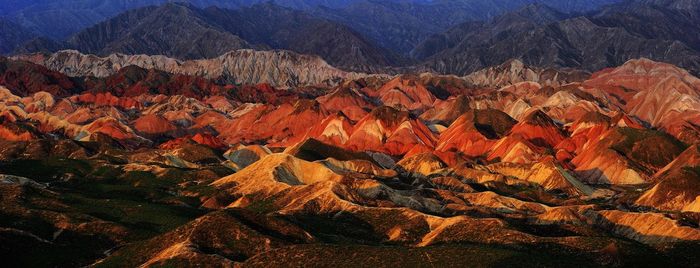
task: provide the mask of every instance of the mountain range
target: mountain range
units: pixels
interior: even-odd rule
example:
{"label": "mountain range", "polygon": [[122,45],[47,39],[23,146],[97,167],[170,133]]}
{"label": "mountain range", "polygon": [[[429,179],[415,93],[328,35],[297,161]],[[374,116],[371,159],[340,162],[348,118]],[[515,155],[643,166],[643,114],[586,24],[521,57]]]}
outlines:
{"label": "mountain range", "polygon": [[[699,66],[698,16],[688,10],[698,10],[697,4],[680,0],[666,1],[629,0],[624,2],[612,1],[498,1],[487,4],[482,1],[381,1],[361,0],[333,4],[309,2],[305,5],[284,1],[272,3],[236,2],[219,3],[203,1],[190,4],[167,4],[160,6],[148,6],[127,11],[74,33],[65,39],[49,39],[45,37],[8,41],[6,51],[13,50],[17,53],[52,52],[67,48],[104,56],[114,53],[164,55],[181,59],[213,58],[233,50],[248,48],[260,50],[285,49],[300,53],[318,55],[332,65],[349,71],[401,73],[407,70],[463,75],[513,59],[538,67],[574,68],[590,71],[621,64],[630,59],[644,57],[676,64],[697,73]],[[104,9],[119,10],[128,8],[123,4]]]}
{"label": "mountain range", "polygon": [[304,13],[283,8],[279,6],[267,4],[233,10],[217,8],[200,9],[194,6],[178,4],[168,4],[158,7],[152,6],[126,12],[104,22],[88,28],[72,36],[61,46],[99,55],[108,55],[114,53],[163,55],[184,59],[214,58],[230,51],[246,48],[267,49],[288,49],[296,52],[319,55],[334,65],[352,70],[364,70],[397,64],[398,58],[382,48],[373,45],[348,27],[329,21],[312,17]]}
{"label": "mountain range", "polygon": [[149,0],[7,0],[0,5],[0,63],[0,258],[7,267],[668,267],[696,267],[700,261],[700,53],[700,3],[694,0],[338,0],[203,0],[181,1]]}
{"label": "mountain range", "polygon": [[[17,22],[24,27],[38,32],[45,36],[55,39],[63,39],[83,29],[129,10],[154,5],[160,5],[170,2],[188,3],[201,8],[212,6],[234,9],[269,2],[265,0],[182,0],[178,1],[162,0],[98,0],[94,1],[64,0],[53,1],[45,0],[29,0],[25,1],[7,0],[0,9],[0,16],[8,17]],[[467,19],[485,19],[526,4],[541,2],[561,9],[565,11],[587,10],[605,4],[616,2],[618,0],[597,0],[593,1],[571,0],[563,1],[541,0],[499,0],[495,1],[467,0],[454,1],[450,0],[391,0],[383,1],[361,0],[275,0],[274,4],[298,10],[312,11],[317,10],[322,11],[327,8],[343,10],[347,8],[347,13],[361,15],[362,10],[352,5],[371,5],[375,8],[383,6],[390,8],[398,8],[398,10],[388,12],[413,17],[423,17],[423,22],[434,21],[445,27],[452,23],[457,23]],[[435,12],[449,12],[454,17],[440,16],[434,16]],[[363,16],[358,18],[365,21],[373,19]]]}
{"label": "mountain range", "polygon": [[[431,68],[440,72],[464,74],[514,58],[522,59],[527,64],[552,67],[569,67],[591,70],[622,64],[630,58],[643,57],[674,63],[692,70],[697,70],[700,63],[697,50],[698,43],[693,33],[699,29],[692,25],[698,25],[697,19],[680,11],[643,5],[621,4],[617,6],[609,7],[594,15],[571,17],[556,10],[542,5],[531,5],[512,13],[499,17],[488,23],[470,22],[458,26],[443,33],[429,38],[415,48],[412,53],[418,58],[427,59],[427,63]],[[686,35],[679,33],[679,29],[692,34]]]}
{"label": "mountain range", "polygon": [[364,0],[362,1],[354,1],[345,7],[337,8],[331,8],[321,7],[308,10],[312,14],[348,25],[376,42],[380,45],[406,56],[410,55],[410,51],[431,35],[443,32],[454,26],[466,21],[484,21],[530,4],[538,3],[554,7],[564,13],[584,12],[604,5],[619,2],[615,0],[582,1],[578,0],[563,1],[533,0],[509,0],[481,1],[477,0],[457,1],[443,0],[422,2],[402,1],[386,1]]}
{"label": "mountain range", "polygon": [[[185,0],[181,1],[159,0],[100,0],[92,1],[70,0],[35,0],[23,1],[7,0],[0,9],[0,16],[11,18],[26,28],[36,31],[47,37],[55,39],[63,39],[83,29],[132,9],[168,3],[188,3],[201,8],[216,6],[224,8],[238,8],[268,2],[261,0]],[[275,2],[285,6],[301,9],[322,5],[332,7],[340,7],[349,1],[337,0],[279,0]]]}

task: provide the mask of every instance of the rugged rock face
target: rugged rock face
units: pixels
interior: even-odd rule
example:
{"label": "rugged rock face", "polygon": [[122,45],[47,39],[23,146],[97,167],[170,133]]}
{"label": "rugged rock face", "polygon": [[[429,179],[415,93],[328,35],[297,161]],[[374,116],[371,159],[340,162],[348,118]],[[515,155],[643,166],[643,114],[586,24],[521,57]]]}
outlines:
{"label": "rugged rock face", "polygon": [[[442,32],[453,26],[466,21],[482,21],[522,7],[534,3],[540,3],[554,8],[561,12],[567,13],[588,11],[604,5],[619,2],[615,0],[606,0],[584,1],[580,0],[562,1],[541,0],[491,1],[470,0],[466,1],[352,1],[346,5],[334,8],[329,5],[325,5],[309,10],[312,14],[330,19],[348,25],[359,32],[376,41],[381,45],[408,56],[414,47],[422,41],[434,34]],[[372,15],[367,17],[367,10],[372,10]]]}
{"label": "rugged rock face", "polygon": [[[314,242],[313,238],[303,230],[274,217],[261,216],[241,210],[225,210],[205,215],[188,224],[170,232],[159,236],[147,241],[143,248],[147,250],[137,257],[128,255],[128,252],[120,252],[103,261],[99,265],[142,265],[146,267],[176,263],[189,263],[193,265],[199,263],[223,267],[234,265],[236,261],[240,261],[255,255],[259,252],[288,245],[289,243],[278,237],[288,237],[297,241]],[[263,230],[247,225],[249,221],[261,221],[267,223],[262,226]],[[202,252],[201,248],[207,248],[206,252]]]}
{"label": "rugged rock face", "polygon": [[263,146],[249,145],[251,146],[243,146],[235,147],[230,149],[224,153],[224,157],[231,162],[230,167],[237,171],[242,169],[256,162],[262,158],[272,153],[267,147]]}
{"label": "rugged rock face", "polygon": [[531,111],[517,124],[511,129],[511,135],[516,135],[521,137],[538,146],[547,147],[551,148],[555,147],[564,140],[564,135],[553,120],[546,114],[537,108],[536,110]]}
{"label": "rugged rock face", "polygon": [[151,135],[165,134],[172,131],[176,129],[176,127],[163,117],[158,115],[151,114],[139,117],[134,123],[134,127],[136,131],[146,134]]}
{"label": "rugged rock face", "polygon": [[329,65],[319,57],[297,54],[293,52],[280,50],[274,51],[265,51],[243,50],[233,51],[212,59],[204,60],[182,61],[162,56],[132,55],[114,54],[103,58],[68,50],[49,55],[38,54],[14,57],[18,59],[29,61],[45,66],[50,69],[65,73],[70,76],[85,76],[106,77],[114,74],[126,66],[133,65],[146,69],[155,69],[170,73],[200,76],[212,79],[220,79],[238,84],[257,84],[266,83],[276,87],[294,87],[308,85],[332,85],[344,79],[354,79],[364,75],[342,71]]}
{"label": "rugged rock face", "polygon": [[[541,2],[564,12],[587,11],[618,0],[607,0],[585,1],[581,0],[561,1],[522,0],[513,2],[506,1],[491,3],[474,0],[457,2],[449,1],[427,1],[419,0],[403,1],[399,3],[392,1],[376,2],[368,1],[310,0],[277,0],[274,4],[297,10],[302,10],[314,15],[347,25],[368,38],[374,40],[381,46],[406,55],[416,44],[429,35],[443,31],[449,27],[464,21],[484,20],[534,2]],[[44,36],[58,40],[63,39],[94,25],[109,19],[128,10],[169,3],[163,0],[119,1],[101,0],[77,3],[70,0],[28,2],[24,1],[8,0],[6,7],[1,7],[0,15],[20,23],[23,27],[34,30]],[[200,8],[215,6],[220,8],[237,9],[268,3],[262,0],[241,0],[237,1],[215,0],[200,0],[187,2]],[[366,16],[367,10],[373,10],[372,16]]]}
{"label": "rugged rock face", "polygon": [[355,88],[351,88],[340,86],[332,92],[326,95],[317,98],[317,100],[323,107],[326,110],[330,113],[340,113],[352,121],[358,121],[367,115],[376,105],[372,103],[368,96],[359,91]]}
{"label": "rugged rock face", "polygon": [[[37,30],[41,34],[54,39],[61,39],[129,10],[138,8],[165,4],[171,2],[166,0],[115,1],[103,0],[76,3],[72,0],[44,1],[29,1],[8,0],[7,5],[0,7],[0,14],[22,22],[22,25],[28,28]],[[279,5],[301,10],[321,6],[337,8],[347,5],[347,1],[333,0],[308,0],[304,1],[294,0],[282,0],[274,2]],[[218,0],[199,0],[187,2],[201,8],[213,6],[234,9],[267,2],[262,0],[242,0],[238,1]]]}
{"label": "rugged rock face", "polygon": [[579,181],[575,176],[556,164],[552,159],[547,159],[534,164],[519,165],[515,164],[502,163],[490,165],[489,168],[505,175],[513,176],[523,180],[541,185],[546,190],[560,192],[572,196],[591,196],[595,193],[595,189]]}
{"label": "rugged rock face", "polygon": [[528,67],[521,60],[511,60],[496,67],[492,67],[477,71],[466,76],[465,79],[477,87],[498,88],[526,81],[535,82],[545,86],[551,86],[555,87],[574,82],[580,82],[588,78],[590,75],[583,71],[573,70],[566,70],[544,69]]}
{"label": "rugged rock face", "polygon": [[[603,10],[590,16],[583,16],[570,18],[544,5],[529,6],[517,11],[506,14],[488,22],[467,22],[427,39],[413,50],[413,55],[426,59],[426,64],[437,71],[464,75],[483,68],[496,65],[513,58],[522,60],[525,64],[543,67],[571,67],[593,71],[608,67],[620,65],[628,60],[641,57],[649,57],[655,60],[671,62],[697,73],[700,60],[697,48],[698,42],[679,34],[685,28],[692,32],[696,31],[697,17],[686,15],[685,11],[673,10],[662,10],[650,5],[626,3]],[[655,24],[645,26],[646,22]],[[645,21],[640,24],[633,21]]]}
{"label": "rugged rock face", "polygon": [[160,7],[148,7],[128,11],[115,17],[88,28],[72,36],[66,41],[69,47],[88,53],[106,55],[113,53],[165,55],[185,59],[217,57],[228,51],[252,47],[249,43],[237,36],[222,29],[213,27],[207,22],[207,15],[195,8],[190,6],[174,4],[167,4]]}

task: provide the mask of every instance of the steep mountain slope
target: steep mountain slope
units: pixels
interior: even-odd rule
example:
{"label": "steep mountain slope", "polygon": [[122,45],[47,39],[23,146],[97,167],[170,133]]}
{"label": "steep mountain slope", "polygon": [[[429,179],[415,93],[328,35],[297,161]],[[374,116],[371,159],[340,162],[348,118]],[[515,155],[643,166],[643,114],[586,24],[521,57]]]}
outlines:
{"label": "steep mountain slope", "polygon": [[35,37],[25,42],[20,45],[16,46],[12,52],[12,54],[17,55],[36,53],[50,53],[61,50],[68,46],[68,44],[62,41],[57,41],[49,38],[43,37]]}
{"label": "steep mountain slope", "polygon": [[471,38],[476,39],[490,39],[502,32],[516,33],[522,31],[534,28],[566,18],[566,14],[558,11],[548,6],[537,4],[532,4],[511,12],[496,17],[488,21],[466,21],[452,27],[444,32],[432,36],[423,41],[412,50],[411,55],[419,59],[425,59],[457,46],[464,40]]}
{"label": "steep mountain slope", "polygon": [[[404,45],[416,44],[423,38],[446,29],[451,26],[464,21],[486,19],[534,2],[543,2],[556,7],[563,11],[585,11],[618,0],[601,0],[591,1],[573,0],[563,1],[541,0],[510,0],[488,1],[479,0],[459,1],[429,1],[421,0],[399,1],[335,0],[276,0],[274,4],[295,9],[308,11],[350,26],[365,35],[398,52],[409,51],[413,47]],[[160,5],[171,1],[163,0],[97,0],[93,1],[67,0],[50,1],[44,0],[34,0],[24,1],[8,0],[0,9],[0,15],[10,17],[24,27],[31,29],[44,36],[60,40],[95,24],[129,10],[152,5]],[[264,0],[186,0],[186,2],[201,8],[212,6],[235,9],[268,2]],[[375,16],[364,16],[366,8],[373,8]],[[378,39],[383,34],[389,41]],[[403,44],[402,39],[412,41]],[[400,46],[392,46],[396,42]],[[411,21],[419,23],[405,23]]]}
{"label": "steep mountain slope", "polygon": [[473,110],[465,113],[454,121],[445,131],[441,133],[440,138],[437,143],[436,150],[444,152],[453,151],[458,151],[468,156],[477,157],[482,156],[487,153],[496,142],[500,138],[506,135],[515,124],[515,121],[506,114],[497,110]]}
{"label": "steep mountain slope", "polygon": [[364,71],[379,67],[389,66],[401,63],[401,59],[391,52],[380,47],[346,26],[327,20],[317,18],[303,12],[286,9],[273,4],[261,4],[233,11],[216,8],[208,8],[204,10],[214,24],[220,25],[229,32],[233,33],[253,44],[264,45],[278,49],[287,49],[301,53],[319,55],[331,64],[335,66]]}
{"label": "steep mountain slope", "polygon": [[64,95],[78,88],[75,81],[59,72],[49,70],[45,67],[27,62],[15,61],[6,58],[0,57],[0,84],[10,88],[17,94],[23,95],[27,94],[31,94],[42,91],[57,95]]}
{"label": "steep mountain slope", "polygon": [[[648,57],[660,61],[671,62],[696,72],[700,69],[700,54],[694,47],[698,44],[684,43],[695,41],[690,37],[683,37],[676,33],[686,25],[691,32],[695,31],[692,22],[675,23],[686,16],[680,11],[669,11],[662,14],[664,18],[646,17],[642,16],[645,9],[628,10],[629,14],[625,13],[610,14],[611,19],[603,19],[602,16],[568,18],[557,15],[556,11],[543,5],[535,5],[504,15],[486,23],[464,23],[442,34],[436,35],[426,40],[411,53],[420,58],[427,58],[427,65],[438,71],[447,73],[464,74],[486,67],[496,65],[513,58],[522,60],[525,64],[543,67],[574,67],[592,71],[607,67],[619,65],[630,59],[641,57]],[[660,24],[647,31],[647,23],[639,21],[651,21]],[[638,33],[646,30],[644,35]]]}
{"label": "steep mountain slope", "polygon": [[[321,7],[310,10],[313,14],[346,24],[366,36],[376,41],[382,46],[407,56],[411,50],[426,38],[434,34],[442,32],[453,26],[466,21],[479,21],[488,19],[533,3],[541,3],[549,5],[563,12],[583,12],[594,9],[603,5],[618,2],[614,0],[583,1],[579,0],[563,1],[539,0],[504,0],[488,1],[478,0],[456,1],[445,0],[431,1],[392,1],[359,0],[350,2],[346,7],[332,8]],[[367,15],[368,11],[372,15]]]}
{"label": "steep mountain slope", "polygon": [[[97,23],[108,19],[120,13],[133,9],[154,5],[159,5],[172,1],[162,0],[98,0],[92,1],[70,0],[60,0],[56,1],[42,0],[18,1],[11,0],[4,4],[1,11],[3,15],[14,18],[25,27],[35,30],[45,36],[55,39],[63,39]],[[217,6],[227,8],[236,8],[262,2],[257,0],[190,0],[184,1],[200,7]],[[302,2],[297,0],[277,1],[287,3],[292,6],[294,2]]]}
{"label": "steep mountain slope", "polygon": [[680,10],[695,11],[700,10],[700,3],[692,0],[636,0],[637,3],[651,5],[658,6],[671,9]]}
{"label": "steep mountain slope", "polygon": [[129,9],[152,4],[162,3],[164,1],[156,0],[122,1],[108,1],[104,0],[94,1],[77,1],[73,0],[53,1],[40,0],[38,1],[21,1],[21,4],[10,4],[5,14],[7,16],[15,18],[23,26],[34,30],[45,36],[55,39],[62,39],[67,37],[72,34]]}
{"label": "steep mountain slope", "polygon": [[67,47],[86,53],[105,55],[114,53],[164,55],[181,59],[196,59],[217,57],[229,51],[244,48],[271,49],[286,49],[301,53],[319,55],[333,65],[352,70],[371,70],[400,63],[402,61],[390,52],[378,47],[347,27],[330,21],[313,17],[305,13],[288,9],[269,3],[233,10],[214,7],[200,9],[192,5],[178,4],[167,4],[157,7],[152,6],[129,11],[77,33],[67,40]]}
{"label": "steep mountain slope", "polygon": [[141,54],[173,56],[186,59],[197,58],[209,58],[216,57],[228,51],[251,47],[248,43],[236,36],[206,22],[207,16],[194,7],[176,4],[167,4],[160,7],[149,7],[129,11],[106,21],[81,31],[67,40],[69,46],[83,52],[104,55],[112,53]]}
{"label": "steep mountain slope", "polygon": [[415,147],[424,148],[433,148],[435,143],[435,138],[433,133],[420,121],[412,118],[408,112],[386,106],[382,106],[375,109],[357,123],[343,146],[352,150],[363,151],[383,152],[392,155],[403,155],[407,153]]}
{"label": "steep mountain slope", "polygon": [[0,17],[0,54],[5,54],[13,51],[19,46],[31,39],[36,35],[33,32],[7,19]]}
{"label": "steep mountain slope", "polygon": [[639,1],[618,4],[609,6],[598,11],[591,18],[596,24],[607,27],[617,27],[622,28],[631,33],[649,39],[678,40],[697,51],[700,51],[700,30],[697,26],[700,21],[700,17],[696,11],[700,10],[699,5],[677,0],[661,1]]}
{"label": "steep mountain slope", "polygon": [[689,148],[655,175],[654,180],[659,182],[655,186],[648,190],[636,200],[635,204],[642,206],[650,207],[664,211],[672,210],[677,211],[681,211],[700,212],[700,178],[698,170],[700,155],[697,145]]}
{"label": "steep mountain slope", "polygon": [[[145,0],[137,3],[108,3],[98,6],[96,13],[75,20],[94,21],[96,17],[112,18],[73,35],[66,44],[46,39],[35,39],[20,48],[17,52],[54,51],[58,48],[74,48],[83,52],[104,55],[116,52],[131,54],[162,54],[182,59],[211,58],[237,48],[286,49],[301,53],[319,55],[334,66],[356,71],[387,71],[385,67],[414,65],[440,72],[462,75],[516,58],[536,67],[573,67],[591,70],[620,64],[628,59],[643,56],[675,63],[693,71],[698,64],[696,40],[682,28],[692,29],[698,18],[670,6],[648,12],[652,3],[635,4],[636,8],[619,5],[608,7],[583,19],[565,20],[571,16],[617,2],[617,0],[579,1],[520,0],[516,1],[382,1],[366,0],[335,2],[317,1],[280,1],[273,4],[245,0],[229,2],[217,0],[191,1],[191,5],[165,4],[159,8],[141,6],[162,3],[158,0]],[[77,9],[87,8],[93,4],[80,3],[66,6],[69,14]],[[30,7],[38,10],[49,7],[44,3]],[[594,43],[585,42],[589,36],[599,36]],[[524,45],[532,49],[520,50],[508,49]],[[128,8],[141,8],[112,17]],[[650,25],[647,21],[663,21],[658,25]],[[671,47],[668,54],[661,47]],[[23,17],[20,22],[31,21]],[[59,6],[49,5],[60,11]]]}

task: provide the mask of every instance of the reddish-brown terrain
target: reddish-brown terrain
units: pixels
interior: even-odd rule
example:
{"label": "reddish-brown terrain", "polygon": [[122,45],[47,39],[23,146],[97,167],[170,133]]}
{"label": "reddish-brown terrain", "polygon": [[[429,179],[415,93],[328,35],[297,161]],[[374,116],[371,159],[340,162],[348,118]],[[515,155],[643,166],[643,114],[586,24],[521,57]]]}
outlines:
{"label": "reddish-brown terrain", "polygon": [[[28,62],[3,59],[0,63],[0,219],[0,251],[3,257],[17,255],[9,265],[134,267],[177,266],[262,266],[273,263],[295,266],[307,263],[347,266],[349,258],[378,258],[366,263],[385,266],[384,259],[407,266],[437,262],[469,267],[471,260],[482,258],[486,266],[595,266],[696,265],[700,233],[700,153],[697,142],[700,110],[700,80],[678,67],[642,59],[599,72],[582,82],[556,81],[544,74],[521,76],[496,68],[465,78],[429,75],[374,76],[328,84],[280,88],[268,84],[236,85],[206,77],[129,66],[102,77],[71,77]],[[33,259],[27,250],[48,252],[43,259]]]}

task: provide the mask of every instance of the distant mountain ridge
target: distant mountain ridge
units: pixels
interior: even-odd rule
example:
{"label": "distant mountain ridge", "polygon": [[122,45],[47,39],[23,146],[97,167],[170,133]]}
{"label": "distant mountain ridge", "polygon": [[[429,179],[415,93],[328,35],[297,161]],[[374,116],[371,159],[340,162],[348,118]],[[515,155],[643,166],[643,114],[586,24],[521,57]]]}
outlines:
{"label": "distant mountain ridge", "polygon": [[[284,49],[306,54],[319,55],[331,64],[348,70],[369,71],[402,63],[402,59],[389,51],[377,46],[346,26],[323,19],[318,19],[300,11],[291,10],[272,4],[261,4],[234,10],[212,7],[201,9],[191,5],[170,3],[160,6],[151,6],[129,11],[86,29],[74,35],[65,42],[64,48],[76,49],[82,52],[105,56],[113,53],[163,55],[180,59],[203,59],[217,57],[229,51],[247,48],[253,48],[261,50],[276,49]],[[38,46],[26,48],[23,52],[31,52],[43,49]]]}
{"label": "distant mountain ridge", "polygon": [[141,54],[173,56],[186,59],[215,57],[229,51],[244,48],[250,48],[251,44],[237,36],[207,22],[207,17],[202,11],[191,6],[175,4],[168,4],[159,7],[153,6],[132,10],[119,15],[111,19],[88,28],[74,35],[66,41],[68,47],[88,53],[103,55],[114,53]]}
{"label": "distant mountain ridge", "polygon": [[[177,2],[182,3],[189,3],[201,8],[212,6],[224,8],[238,8],[268,2],[267,0],[92,0],[88,1],[76,0],[8,0],[0,9],[0,16],[5,16],[13,19],[23,26],[38,32],[53,39],[63,39],[83,29],[110,18],[128,10],[154,5]],[[302,9],[320,5],[335,7],[342,6],[348,0],[276,0],[275,3],[289,7]]]}
{"label": "distant mountain ridge", "polygon": [[489,19],[529,4],[537,3],[551,6],[562,13],[585,12],[602,6],[619,2],[619,0],[493,0],[486,1],[480,0],[468,0],[458,1],[446,0],[424,1],[393,1],[371,0],[358,0],[340,8],[334,8],[318,7],[309,11],[312,14],[340,22],[349,26],[385,47],[405,55],[409,55],[410,51],[423,40],[433,34],[440,33],[460,23],[467,21],[480,21]]}
{"label": "distant mountain ridge", "polygon": [[0,17],[0,54],[8,53],[14,51],[17,47],[21,45],[25,42],[35,37],[37,35],[30,30],[23,27],[11,21],[4,18]]}
{"label": "distant mountain ridge", "polygon": [[305,55],[283,50],[271,51],[256,51],[248,49],[228,52],[216,58],[200,60],[183,61],[163,56],[113,54],[105,57],[99,57],[92,55],[86,55],[76,51],[62,51],[49,55],[40,54],[17,56],[12,59],[27,61],[44,66],[54,71],[60,72],[72,77],[106,77],[117,73],[120,69],[132,65],[147,69],[154,69],[170,73],[199,76],[210,79],[217,79],[236,84],[253,84],[266,83],[276,87],[283,88],[316,85],[332,86],[345,79],[354,79],[366,76],[366,74],[346,72],[333,67],[317,56]]}
{"label": "distant mountain ridge", "polygon": [[416,47],[412,53],[415,57],[425,59],[427,66],[442,73],[467,74],[476,70],[499,64],[508,59],[519,59],[529,65],[544,67],[570,67],[584,69],[591,71],[607,67],[620,65],[630,59],[644,57],[676,64],[696,73],[700,71],[700,53],[697,49],[700,45],[695,34],[685,35],[681,33],[697,33],[699,21],[682,11],[656,8],[641,4],[632,7],[621,4],[606,8],[599,12],[584,16],[568,17],[559,15],[559,11],[544,5],[532,5],[496,18],[488,22],[468,22],[453,28],[444,33],[435,35]]}
{"label": "distant mountain ridge", "polygon": [[[478,0],[458,1],[386,1],[364,0],[327,3],[323,1],[284,1],[256,4],[255,0],[217,4],[215,0],[202,0],[133,9],[81,31],[63,42],[41,37],[32,39],[14,50],[16,54],[74,49],[86,53],[104,56],[114,53],[160,55],[187,60],[213,58],[233,50],[250,48],[260,50],[281,49],[319,56],[332,65],[347,71],[379,73],[398,73],[431,71],[444,74],[464,75],[514,59],[537,68],[571,68],[592,71],[620,65],[630,59],[644,57],[681,66],[696,74],[700,72],[700,21],[698,2],[682,0],[601,0],[597,1],[501,0],[486,2]],[[201,8],[211,3],[216,6]]]}
{"label": "distant mountain ridge", "polygon": [[188,3],[195,7],[202,9],[212,6],[229,9],[238,9],[260,4],[273,3],[278,6],[307,12],[319,18],[325,18],[348,26],[380,46],[388,49],[392,52],[408,56],[410,51],[423,40],[431,35],[444,31],[450,27],[465,21],[485,20],[531,3],[542,3],[555,7],[563,12],[586,11],[611,3],[619,2],[621,0],[571,0],[563,1],[541,0],[498,0],[494,1],[472,0],[463,1],[441,0],[434,1],[418,0],[341,0],[278,0],[274,1],[260,0],[134,0],[98,0],[90,1],[68,0],[49,1],[43,0],[14,1],[10,6],[0,8],[0,16],[4,16],[21,26],[37,33],[44,37],[16,50],[22,53],[40,48],[38,44],[47,44],[50,40],[61,41],[99,23],[109,20],[122,13],[135,9],[172,3]]}

